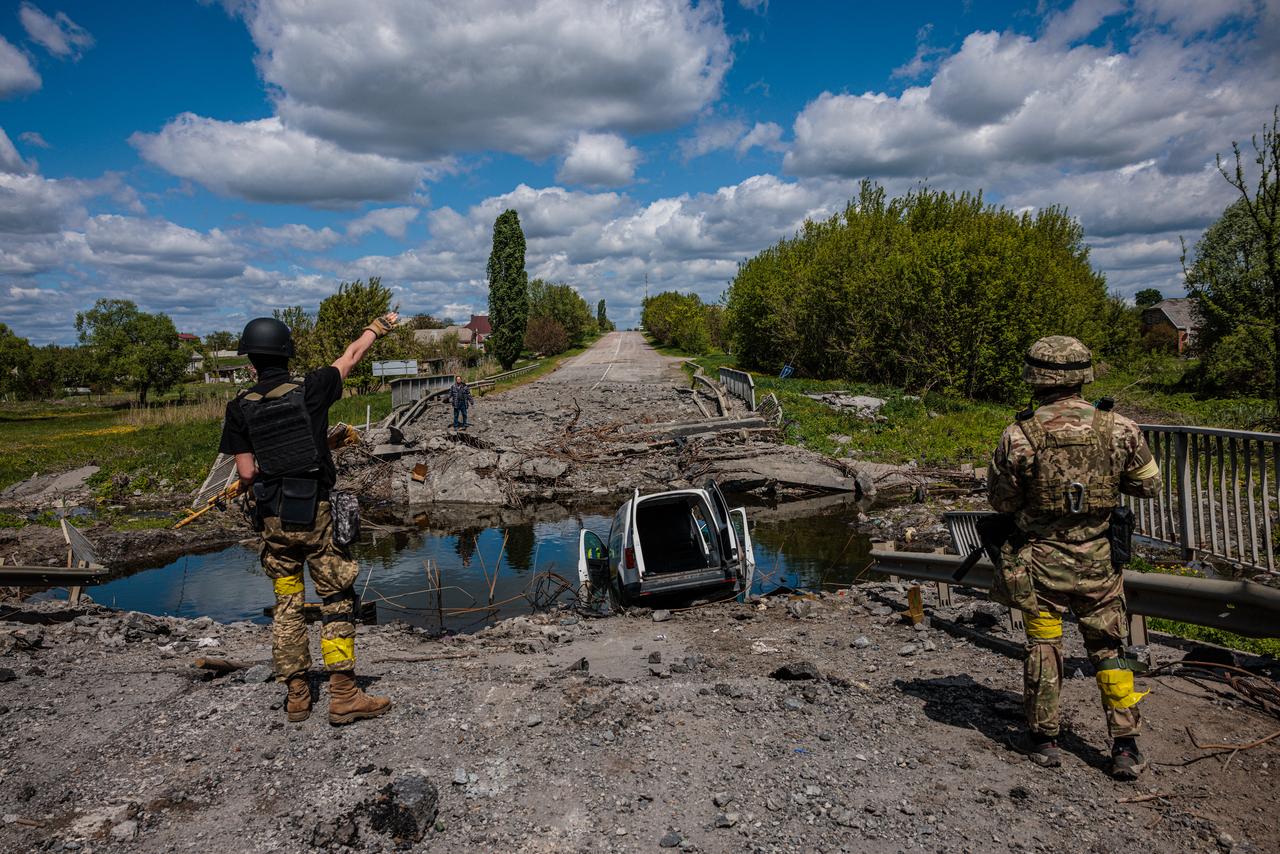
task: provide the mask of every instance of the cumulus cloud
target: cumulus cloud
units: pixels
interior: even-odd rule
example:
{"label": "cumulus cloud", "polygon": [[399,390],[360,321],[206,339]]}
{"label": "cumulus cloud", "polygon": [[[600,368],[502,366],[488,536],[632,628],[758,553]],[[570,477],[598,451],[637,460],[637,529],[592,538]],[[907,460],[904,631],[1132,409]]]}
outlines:
{"label": "cumulus cloud", "polygon": [[743,156],[756,146],[769,151],[783,151],[785,147],[781,141],[783,130],[779,125],[773,122],[757,123],[737,142],[736,149],[739,156]]}
{"label": "cumulus cloud", "polygon": [[715,151],[732,148],[746,133],[746,126],[742,121],[735,119],[719,119],[699,123],[693,135],[680,141],[679,146],[682,159],[686,161],[709,154]]}
{"label": "cumulus cloud", "polygon": [[424,166],[374,154],[349,153],[333,143],[290,128],[277,117],[239,123],[220,121],[184,112],[154,134],[136,133],[129,139],[145,159],[175,175],[198,182],[216,193],[264,202],[344,205],[366,200],[396,200],[410,197],[424,176]]}
{"label": "cumulus cloud", "polygon": [[[1247,133],[1260,115],[1268,114],[1278,78],[1263,65],[1242,62],[1244,49],[1231,40],[1184,39],[1145,29],[1125,51],[1085,44],[1073,45],[1011,33],[976,32],[965,38],[959,50],[945,59],[927,85],[908,87],[900,95],[822,93],[802,110],[794,122],[795,141],[783,166],[798,175],[896,175],[924,177],[949,174],[982,178],[1020,164],[1056,164],[1059,169],[1117,168],[1156,157],[1167,170],[1196,171],[1235,134]],[[1097,22],[1111,6],[1093,3],[1077,23],[1061,25],[1070,36]]]}
{"label": "cumulus cloud", "polygon": [[84,51],[93,46],[95,40],[88,32],[73,21],[64,13],[60,11],[52,18],[46,14],[30,2],[24,2],[19,11],[19,18],[29,37],[47,50],[50,54],[63,59],[69,58],[78,59]]}
{"label": "cumulus cloud", "polygon": [[42,79],[32,66],[26,54],[0,35],[0,98],[9,98],[37,90],[42,84]]}
{"label": "cumulus cloud", "polygon": [[286,124],[355,150],[414,160],[430,160],[460,151],[496,150],[541,158],[559,152],[582,131],[645,132],[679,125],[717,97],[732,56],[719,3],[684,0],[541,0],[515,4],[497,0],[456,0],[427,4],[414,0],[391,0],[377,4],[305,3],[263,0],[241,8],[258,51],[260,73],[277,95],[277,111]]}
{"label": "cumulus cloud", "polygon": [[204,233],[163,220],[153,220],[109,214],[90,217],[83,233],[85,252],[83,262],[139,273],[157,274],[184,279],[226,279],[244,272],[245,265],[235,244],[217,228]]}
{"label": "cumulus cloud", "polygon": [[565,183],[604,187],[617,187],[631,183],[641,154],[618,134],[600,134],[583,132],[573,141],[557,174],[557,180]]}
{"label": "cumulus cloud", "polygon": [[0,128],[0,172],[14,174],[25,174],[33,170],[31,164],[24,161],[3,128]]}
{"label": "cumulus cloud", "polygon": [[409,224],[416,219],[420,212],[419,208],[408,206],[375,209],[351,221],[346,228],[347,234],[352,237],[361,237],[375,230],[380,231],[388,236],[403,239]]}

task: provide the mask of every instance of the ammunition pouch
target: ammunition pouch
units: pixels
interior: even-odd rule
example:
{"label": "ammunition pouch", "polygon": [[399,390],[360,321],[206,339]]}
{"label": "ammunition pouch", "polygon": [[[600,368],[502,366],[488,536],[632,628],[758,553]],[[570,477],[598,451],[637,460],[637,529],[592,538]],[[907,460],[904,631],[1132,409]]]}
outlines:
{"label": "ammunition pouch", "polygon": [[330,501],[332,528],[332,542],[338,546],[347,546],[358,538],[360,531],[360,511],[358,499],[354,494],[345,492],[333,492],[330,496]]}
{"label": "ammunition pouch", "polygon": [[1111,563],[1114,568],[1121,569],[1130,562],[1133,552],[1133,537],[1136,525],[1136,518],[1132,509],[1122,506],[1116,506],[1111,513],[1109,526],[1106,535],[1110,545]]}
{"label": "ammunition pouch", "polygon": [[320,485],[316,479],[287,477],[273,480],[255,482],[253,486],[254,504],[254,529],[262,532],[266,518],[279,517],[282,527],[287,529],[302,530],[310,529],[315,523],[317,508],[320,497]]}

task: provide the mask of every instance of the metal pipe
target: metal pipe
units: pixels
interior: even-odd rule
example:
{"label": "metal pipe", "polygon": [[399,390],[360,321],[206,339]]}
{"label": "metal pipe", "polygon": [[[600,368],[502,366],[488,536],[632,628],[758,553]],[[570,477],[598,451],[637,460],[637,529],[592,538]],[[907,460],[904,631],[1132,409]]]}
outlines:
{"label": "metal pipe", "polygon": [[[1130,612],[1229,630],[1243,636],[1272,638],[1280,634],[1280,590],[1251,582],[1143,573],[1125,570],[1124,586]],[[879,571],[897,576],[933,581],[952,582],[952,575],[963,560],[963,556],[881,550],[872,550],[871,557]],[[991,589],[994,567],[984,558],[976,564],[959,584],[985,590]]]}

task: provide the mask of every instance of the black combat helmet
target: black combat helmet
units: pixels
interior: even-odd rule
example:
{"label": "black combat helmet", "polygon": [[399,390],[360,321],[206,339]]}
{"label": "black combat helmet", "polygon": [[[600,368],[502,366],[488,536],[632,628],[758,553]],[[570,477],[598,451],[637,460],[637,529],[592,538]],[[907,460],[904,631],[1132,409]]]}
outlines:
{"label": "black combat helmet", "polygon": [[294,347],[290,329],[285,323],[275,318],[261,317],[252,320],[245,326],[239,341],[237,353],[241,355],[250,354],[281,356],[288,358],[294,356]]}

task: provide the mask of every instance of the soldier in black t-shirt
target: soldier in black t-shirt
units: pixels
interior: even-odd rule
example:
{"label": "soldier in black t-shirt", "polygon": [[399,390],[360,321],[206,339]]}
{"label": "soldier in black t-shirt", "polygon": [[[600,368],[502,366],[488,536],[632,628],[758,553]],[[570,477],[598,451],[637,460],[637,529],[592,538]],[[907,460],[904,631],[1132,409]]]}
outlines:
{"label": "soldier in black t-shirt", "polygon": [[258,383],[228,403],[219,450],[235,456],[242,492],[252,491],[255,522],[262,535],[261,562],[274,585],[273,657],[278,680],[287,683],[286,719],[296,723],[308,719],[313,701],[306,673],[311,662],[303,605],[303,565],[308,565],[317,594],[322,600],[321,650],[330,679],[329,722],[338,725],[381,715],[391,707],[389,698],[368,696],[355,685],[354,652],[357,566],[346,546],[335,543],[329,494],[337,477],[327,440],[329,406],[341,398],[343,381],[376,340],[394,327],[399,317],[393,312],[374,320],[332,365],[312,371],[300,380],[292,379],[287,366],[294,349],[289,328],[279,320],[259,317],[245,326],[237,352],[248,355],[258,375]]}

